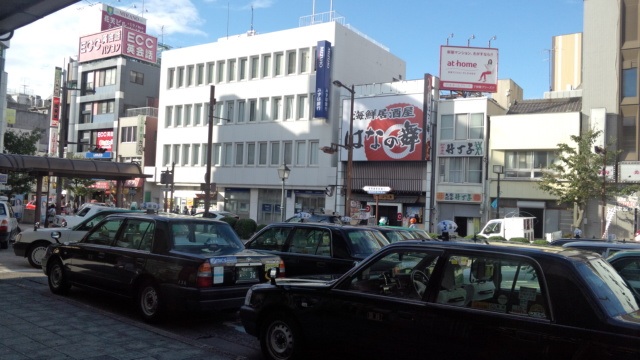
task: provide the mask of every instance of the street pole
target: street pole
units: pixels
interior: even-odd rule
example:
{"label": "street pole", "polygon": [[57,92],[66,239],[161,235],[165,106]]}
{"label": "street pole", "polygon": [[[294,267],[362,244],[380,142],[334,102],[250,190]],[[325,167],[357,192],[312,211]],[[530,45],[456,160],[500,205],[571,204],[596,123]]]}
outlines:
{"label": "street pole", "polygon": [[204,209],[205,217],[209,214],[209,210],[211,203],[211,177],[212,155],[213,127],[214,111],[214,107],[216,102],[215,95],[215,87],[213,84],[210,88],[210,96],[208,121],[208,135],[206,163],[205,178],[205,192]]}
{"label": "street pole", "polygon": [[347,176],[345,215],[346,216],[351,217],[350,211],[352,195],[353,159],[353,137],[354,107],[354,96],[355,94],[354,85],[352,85],[350,91],[351,98],[350,99],[350,114],[349,131],[348,138],[349,136],[348,147]]}
{"label": "street pole", "polygon": [[282,177],[281,200],[280,210],[281,214],[281,222],[284,222],[285,220],[285,179],[286,178]]}
{"label": "street pole", "polygon": [[601,232],[603,239],[605,236],[605,227],[606,220],[605,216],[606,204],[606,165],[607,161],[606,157],[607,153],[606,147],[594,146],[594,152],[601,155],[603,159],[602,172],[602,187],[601,200],[602,204],[601,211]]}
{"label": "street pole", "polygon": [[[68,121],[66,111],[66,99],[67,95],[66,78],[66,70],[63,69],[61,76],[61,84],[60,88],[61,92],[60,101],[60,106],[58,126],[58,158],[64,158],[64,150],[66,146],[68,127]],[[56,214],[62,214],[62,194],[63,182],[62,176],[58,175],[56,177]]]}

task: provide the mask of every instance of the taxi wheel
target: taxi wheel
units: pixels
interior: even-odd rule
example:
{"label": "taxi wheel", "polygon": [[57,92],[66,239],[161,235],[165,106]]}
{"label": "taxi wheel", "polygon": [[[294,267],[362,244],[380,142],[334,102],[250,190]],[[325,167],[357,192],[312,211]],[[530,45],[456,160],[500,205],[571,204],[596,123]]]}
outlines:
{"label": "taxi wheel", "polygon": [[50,267],[48,278],[48,284],[50,289],[52,293],[60,295],[67,294],[71,286],[68,281],[65,269],[61,261],[56,259],[53,262]]}
{"label": "taxi wheel", "polygon": [[36,243],[30,247],[27,258],[31,266],[35,268],[41,268],[41,263],[42,259],[46,252],[49,243]]}
{"label": "taxi wheel", "polygon": [[163,313],[162,308],[163,305],[159,289],[152,281],[146,281],[141,284],[138,290],[137,304],[141,315],[146,322],[156,322],[161,319]]}
{"label": "taxi wheel", "polygon": [[288,360],[300,359],[303,358],[302,351],[302,342],[300,329],[296,321],[291,317],[282,313],[275,313],[267,317],[264,322],[260,337],[261,349],[265,358],[271,359]]}

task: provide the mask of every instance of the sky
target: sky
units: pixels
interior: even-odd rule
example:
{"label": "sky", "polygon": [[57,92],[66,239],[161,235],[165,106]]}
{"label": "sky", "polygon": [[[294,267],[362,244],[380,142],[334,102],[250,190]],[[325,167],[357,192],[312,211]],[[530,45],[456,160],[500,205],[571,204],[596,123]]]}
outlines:
{"label": "sky", "polygon": [[252,28],[259,34],[299,27],[300,17],[332,11],[345,18],[345,23],[385,46],[406,63],[406,80],[422,79],[426,72],[438,76],[440,45],[487,47],[491,38],[491,47],[499,50],[498,79],[511,79],[524,89],[524,99],[540,99],[549,88],[549,56],[553,36],[582,32],[583,24],[583,0],[317,0],[115,0],[102,2],[83,0],[31,24],[16,30],[6,53],[5,70],[8,74],[8,88],[11,93],[15,91],[48,98],[53,90],[54,67],[62,67],[70,57],[77,58],[79,37],[99,32],[102,3],[145,17],[147,21],[147,33],[158,37],[158,41],[174,48],[180,48],[212,42],[227,36],[245,33]]}

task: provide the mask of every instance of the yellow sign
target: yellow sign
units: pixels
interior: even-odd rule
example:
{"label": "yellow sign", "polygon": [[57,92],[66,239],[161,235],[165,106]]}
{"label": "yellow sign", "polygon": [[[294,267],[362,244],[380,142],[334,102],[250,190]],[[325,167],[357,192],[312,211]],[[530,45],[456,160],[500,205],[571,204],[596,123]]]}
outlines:
{"label": "yellow sign", "polygon": [[395,199],[394,194],[381,194],[377,195],[375,195],[373,196],[379,200],[393,200]]}
{"label": "yellow sign", "polygon": [[15,124],[16,122],[16,110],[14,109],[5,109],[5,117],[8,125],[9,124]]}

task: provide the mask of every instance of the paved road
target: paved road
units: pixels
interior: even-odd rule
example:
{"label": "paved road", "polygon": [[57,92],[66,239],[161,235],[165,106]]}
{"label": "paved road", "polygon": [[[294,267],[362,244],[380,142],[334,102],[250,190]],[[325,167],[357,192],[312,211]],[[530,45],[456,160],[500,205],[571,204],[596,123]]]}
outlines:
{"label": "paved road", "polygon": [[[214,313],[200,314],[178,313],[172,314],[160,325],[152,326],[140,321],[132,304],[128,301],[94,294],[74,287],[68,296],[51,295],[47,285],[47,279],[41,271],[30,267],[26,259],[15,256],[11,247],[0,251],[0,359],[167,359],[241,359],[254,360],[261,359],[258,341],[245,333],[235,313]],[[33,231],[32,226],[20,225],[24,231]]]}

